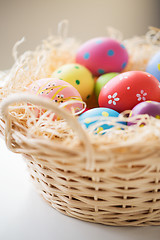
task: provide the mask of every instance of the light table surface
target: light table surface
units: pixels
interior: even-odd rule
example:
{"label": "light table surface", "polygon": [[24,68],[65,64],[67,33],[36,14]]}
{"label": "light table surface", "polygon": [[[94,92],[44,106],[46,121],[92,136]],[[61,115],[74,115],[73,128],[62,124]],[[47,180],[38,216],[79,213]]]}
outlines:
{"label": "light table surface", "polygon": [[66,216],[58,212],[48,205],[37,193],[30,179],[25,162],[20,155],[10,152],[6,147],[4,141],[0,138],[0,240],[74,240],[149,240],[160,240],[160,227],[115,227],[107,226],[85,222]]}

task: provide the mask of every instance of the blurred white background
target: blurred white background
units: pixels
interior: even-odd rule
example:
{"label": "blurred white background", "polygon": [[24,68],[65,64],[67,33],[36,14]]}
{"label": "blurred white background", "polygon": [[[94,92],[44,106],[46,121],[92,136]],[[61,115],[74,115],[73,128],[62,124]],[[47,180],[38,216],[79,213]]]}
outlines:
{"label": "blurred white background", "polygon": [[60,21],[67,18],[69,21],[69,37],[75,37],[79,40],[83,41],[96,36],[105,36],[107,26],[111,26],[120,30],[123,34],[125,38],[131,37],[134,35],[143,35],[151,25],[156,27],[160,27],[160,0],[78,0],[26,0],[28,1],[20,0],[0,0],[0,70],[10,68],[13,63],[12,52],[12,46],[25,35],[26,41],[19,49],[21,54],[25,50],[33,50],[42,40],[48,36],[49,31],[52,31],[53,35],[57,33],[57,26]]}

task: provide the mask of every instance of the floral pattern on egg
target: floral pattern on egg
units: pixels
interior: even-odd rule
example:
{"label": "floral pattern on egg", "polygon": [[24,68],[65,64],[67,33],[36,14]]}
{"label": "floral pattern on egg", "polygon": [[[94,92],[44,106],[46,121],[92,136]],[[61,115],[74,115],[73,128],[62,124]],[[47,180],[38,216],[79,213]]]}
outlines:
{"label": "floral pattern on egg", "polygon": [[121,99],[117,97],[117,92],[116,92],[112,95],[114,96],[108,95],[108,100],[109,98],[108,104],[112,104],[115,105],[118,103],[116,102],[120,100]]}
{"label": "floral pattern on egg", "polygon": [[110,80],[102,89],[100,93],[98,101],[99,101],[99,106],[102,107],[109,107],[119,112],[125,111],[126,110],[130,110],[137,104],[144,101],[149,100],[156,101],[160,102],[160,85],[158,80],[153,76],[152,75],[145,72],[139,71],[129,71],[131,72],[126,72],[118,75]]}
{"label": "floral pattern on egg", "polygon": [[143,91],[145,90],[141,90],[140,93],[136,94],[136,95],[138,99],[136,100],[140,101],[142,100],[145,101],[146,99],[147,93]]}

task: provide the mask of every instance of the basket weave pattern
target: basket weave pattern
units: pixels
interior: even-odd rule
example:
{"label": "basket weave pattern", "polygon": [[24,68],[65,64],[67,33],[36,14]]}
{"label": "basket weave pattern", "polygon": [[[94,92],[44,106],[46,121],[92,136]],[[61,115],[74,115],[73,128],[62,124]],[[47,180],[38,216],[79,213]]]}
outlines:
{"label": "basket weave pattern", "polygon": [[[102,144],[106,136],[96,136],[92,140],[82,128],[76,119],[62,109],[59,109],[56,105],[44,100],[43,101],[38,97],[29,97],[21,96],[17,101],[29,101],[35,104],[38,103],[44,107],[51,109],[65,118],[74,131],[77,131],[79,139],[78,144],[71,142],[69,145],[53,143],[49,143],[44,139],[37,139],[39,138],[30,139],[22,134],[17,134],[13,123],[8,111],[8,106],[16,100],[15,96],[7,99],[2,103],[2,111],[6,124],[5,135],[7,145],[12,151],[22,153],[29,168],[33,180],[39,192],[50,205],[59,211],[65,214],[82,220],[110,225],[128,226],[155,225],[160,225],[160,140],[157,136],[152,138],[151,133],[143,136],[135,141],[129,143],[109,144]],[[150,138],[154,142],[151,146]]]}

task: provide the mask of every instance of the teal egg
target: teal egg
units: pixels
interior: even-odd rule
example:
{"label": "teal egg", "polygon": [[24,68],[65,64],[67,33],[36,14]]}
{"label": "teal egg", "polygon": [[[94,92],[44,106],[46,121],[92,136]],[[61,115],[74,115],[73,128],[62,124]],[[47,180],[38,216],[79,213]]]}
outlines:
{"label": "teal egg", "polygon": [[80,115],[78,119],[80,123],[86,127],[86,128],[93,127],[98,124],[98,122],[102,122],[98,125],[98,127],[95,126],[95,133],[104,134],[103,131],[107,129],[109,129],[113,127],[114,126],[106,123],[105,124],[105,120],[107,121],[110,119],[107,117],[118,117],[119,115],[119,113],[114,110],[107,108],[94,108],[92,109],[87,111]]}

